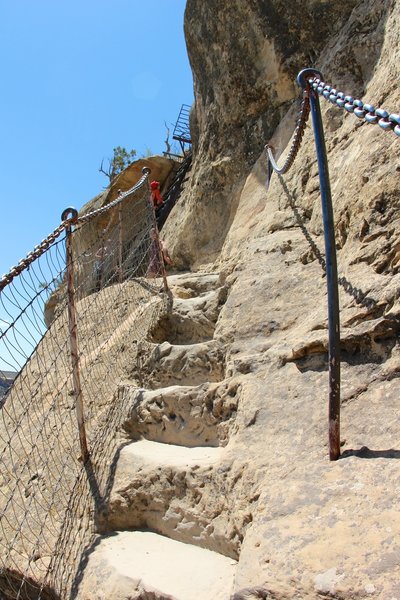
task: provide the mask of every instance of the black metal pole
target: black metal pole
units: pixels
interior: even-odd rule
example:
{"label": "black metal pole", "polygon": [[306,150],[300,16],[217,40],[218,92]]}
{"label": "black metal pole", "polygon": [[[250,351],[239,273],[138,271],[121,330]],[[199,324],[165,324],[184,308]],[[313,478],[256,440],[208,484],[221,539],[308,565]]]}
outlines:
{"label": "black metal pole", "polygon": [[322,73],[314,69],[304,69],[298,75],[297,82],[309,95],[317,158],[319,174],[325,245],[325,252],[328,304],[328,323],[329,335],[328,346],[329,368],[329,449],[330,460],[337,460],[340,455],[340,328],[337,266],[333,211],[326,149],[318,93],[312,89],[308,81],[316,76],[323,81]]}

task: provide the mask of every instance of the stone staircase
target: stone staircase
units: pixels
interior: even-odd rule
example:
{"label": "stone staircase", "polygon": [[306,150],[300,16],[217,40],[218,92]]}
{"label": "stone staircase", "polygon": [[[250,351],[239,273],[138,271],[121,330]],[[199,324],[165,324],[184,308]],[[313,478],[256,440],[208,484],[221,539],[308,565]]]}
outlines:
{"label": "stone staircase", "polygon": [[238,402],[238,386],[232,379],[225,379],[225,360],[223,348],[213,337],[218,315],[226,299],[226,289],[216,274],[189,274],[169,277],[169,283],[174,295],[173,312],[159,325],[152,338],[153,350],[142,366],[141,379],[145,386],[140,388],[129,382],[122,384],[122,390],[129,412],[124,427],[128,441],[121,451],[116,468],[112,490],[107,502],[98,516],[98,529],[101,534],[89,556],[77,597],[83,600],[228,600],[232,592],[241,539],[231,511],[227,475],[230,459],[226,448],[235,418]]}

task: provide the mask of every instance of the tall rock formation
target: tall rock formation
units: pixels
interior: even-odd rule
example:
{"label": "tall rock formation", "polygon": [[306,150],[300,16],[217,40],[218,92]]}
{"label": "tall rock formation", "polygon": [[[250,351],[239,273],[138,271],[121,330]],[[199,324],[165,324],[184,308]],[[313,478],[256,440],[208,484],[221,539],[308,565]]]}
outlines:
{"label": "tall rock formation", "polygon": [[288,176],[268,178],[263,146],[270,142],[281,162],[287,153],[299,106],[300,91],[293,82],[298,71],[307,66],[317,67],[335,88],[395,113],[400,111],[399,70],[400,5],[393,1],[362,0],[329,2],[312,0],[285,2],[279,0],[240,2],[188,0],[184,24],[194,74],[195,102],[192,113],[194,164],[183,198],[172,213],[163,231],[178,267],[220,272],[228,291],[226,302],[218,317],[213,339],[224,346],[224,378],[241,384],[236,418],[225,453],[233,460],[227,468],[232,514],[248,514],[242,518],[235,589],[260,587],[265,591],[234,598],[378,598],[385,600],[400,598],[400,528],[397,514],[399,477],[398,468],[400,427],[398,423],[400,296],[399,138],[321,99],[332,187],[340,283],[342,374],[342,459],[330,464],[327,450],[328,341],[324,249],[317,165],[311,126],[307,128],[299,155]]}
{"label": "tall rock formation", "polygon": [[[186,265],[206,256],[215,257],[221,248],[246,178],[266,143],[299,93],[295,83],[295,78],[300,68],[314,64],[315,58],[331,34],[341,28],[357,1],[316,2],[312,0],[304,2],[266,2],[258,0],[243,3],[238,0],[229,3],[221,0],[210,3],[189,0],[186,7],[185,28],[189,58],[193,69],[195,102],[192,113],[191,126],[194,147],[195,161],[190,184],[190,197],[178,227],[183,231],[177,251],[180,263]],[[293,126],[291,122],[284,138],[290,137]]]}

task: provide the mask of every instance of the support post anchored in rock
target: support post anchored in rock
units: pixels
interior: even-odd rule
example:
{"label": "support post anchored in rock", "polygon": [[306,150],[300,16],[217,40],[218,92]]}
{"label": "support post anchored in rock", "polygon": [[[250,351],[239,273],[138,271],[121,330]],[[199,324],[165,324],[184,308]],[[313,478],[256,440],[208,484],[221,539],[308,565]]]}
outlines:
{"label": "support post anchored in rock", "polygon": [[326,149],[318,93],[310,86],[310,79],[318,77],[322,80],[322,75],[317,69],[307,68],[299,72],[297,82],[309,97],[319,175],[325,245],[328,305],[328,327],[329,333],[328,348],[329,370],[329,451],[330,460],[337,460],[340,456],[340,327],[338,281],[333,211]]}
{"label": "support post anchored in rock", "polygon": [[80,371],[76,313],[75,295],[74,274],[74,261],[72,243],[72,224],[77,221],[78,213],[75,208],[68,208],[62,212],[62,220],[64,221],[71,215],[66,226],[66,263],[67,285],[68,318],[69,328],[70,350],[71,357],[73,381],[73,387],[81,451],[82,462],[85,464],[88,460],[90,455],[88,450],[84,418],[81,381],[80,380]]}

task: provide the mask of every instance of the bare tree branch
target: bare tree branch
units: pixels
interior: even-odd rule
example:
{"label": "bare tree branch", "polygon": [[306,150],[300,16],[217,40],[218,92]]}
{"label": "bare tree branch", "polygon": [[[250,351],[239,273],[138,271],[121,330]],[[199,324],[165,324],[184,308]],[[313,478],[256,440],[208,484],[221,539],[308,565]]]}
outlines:
{"label": "bare tree branch", "polygon": [[171,146],[169,142],[170,129],[165,121],[164,124],[167,130],[167,136],[165,142],[167,149],[166,154],[170,154],[171,150]]}
{"label": "bare tree branch", "polygon": [[106,171],[103,166],[104,158],[102,161],[100,166],[99,171],[107,176],[111,182],[124,170],[132,163],[134,158],[136,155],[136,150],[127,151],[125,147],[118,146],[113,149],[113,159],[108,158],[109,165]]}
{"label": "bare tree branch", "polygon": [[111,163],[109,160],[109,166],[108,171],[105,171],[103,168],[103,163],[104,159],[102,159],[100,167],[98,170],[102,173],[106,175],[109,179],[110,181],[111,179]]}

